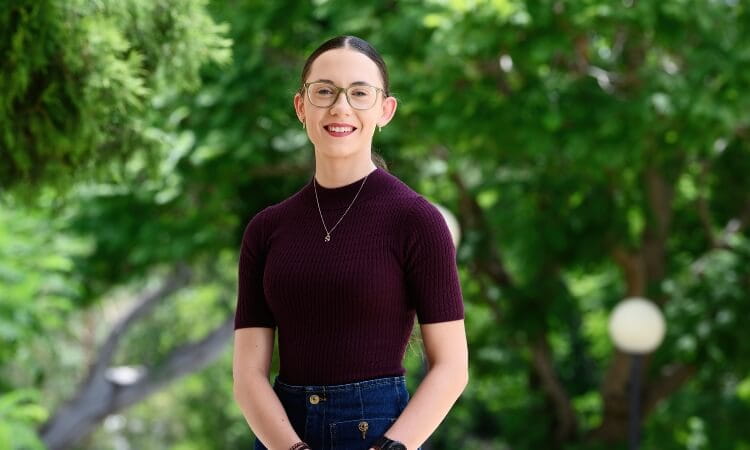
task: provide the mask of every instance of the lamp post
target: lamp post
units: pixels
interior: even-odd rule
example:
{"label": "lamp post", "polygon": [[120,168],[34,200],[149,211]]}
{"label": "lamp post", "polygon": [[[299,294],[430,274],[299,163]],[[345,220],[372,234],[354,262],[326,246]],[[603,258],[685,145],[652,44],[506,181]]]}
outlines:
{"label": "lamp post", "polygon": [[629,450],[638,450],[640,441],[640,389],[641,367],[644,355],[656,349],[662,341],[666,330],[665,320],[660,310],[654,303],[647,299],[639,297],[631,297],[625,299],[615,307],[609,319],[609,333],[617,348],[631,356],[629,415]]}
{"label": "lamp post", "polygon": [[449,210],[445,207],[436,203],[432,203],[436,207],[443,217],[447,225],[451,235],[454,245],[457,249],[460,242],[461,236],[461,232],[459,223],[454,214]]}

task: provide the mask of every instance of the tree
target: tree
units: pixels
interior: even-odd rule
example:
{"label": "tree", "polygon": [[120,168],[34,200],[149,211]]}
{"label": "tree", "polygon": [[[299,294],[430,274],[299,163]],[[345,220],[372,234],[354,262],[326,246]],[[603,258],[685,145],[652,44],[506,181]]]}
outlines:
{"label": "tree", "polygon": [[88,171],[107,169],[114,162],[123,162],[138,152],[146,156],[159,149],[158,129],[154,128],[150,111],[167,94],[196,87],[199,82],[199,69],[208,62],[227,62],[229,42],[221,35],[225,30],[204,13],[205,0],[177,1],[151,1],[139,0],[92,2],[77,0],[65,2],[50,0],[34,1],[22,0],[5,2],[0,7],[1,51],[3,55],[0,82],[0,189],[54,183],[60,185]]}
{"label": "tree", "polygon": [[[142,154],[126,164],[120,183],[76,190],[66,231],[91,241],[90,251],[75,260],[75,275],[86,281],[75,301],[84,306],[111,302],[112,288],[163,276],[184,265],[199,274],[183,290],[198,289],[215,275],[222,280],[211,306],[214,331],[232,311],[231,265],[244,224],[256,211],[298,189],[312,172],[311,150],[293,115],[291,100],[304,57],[326,37],[350,32],[371,41],[385,56],[400,105],[396,120],[377,136],[375,145],[397,175],[429,197],[457,212],[465,235],[459,252],[471,353],[471,385],[432,441],[433,448],[608,448],[625,439],[628,359],[613,349],[606,335],[606,314],[625,295],[645,295],[659,302],[668,316],[668,337],[646,366],[643,396],[649,447],[672,450],[704,438],[715,448],[731,448],[747,440],[735,424],[750,411],[747,375],[748,347],[742,343],[741,317],[747,314],[748,260],[747,224],[750,219],[748,121],[748,13],[745,5],[704,1],[687,8],[676,0],[654,4],[643,2],[364,2],[245,2],[211,5],[215,20],[230,23],[234,58],[232,65],[202,72],[203,85],[196,94],[166,96],[153,116],[162,119],[159,137],[167,144],[149,173]],[[186,313],[184,321],[160,322],[181,309],[175,295],[164,298],[162,318],[138,320],[113,361],[118,365],[157,367],[185,343],[211,336],[211,329],[189,332],[197,316]],[[176,336],[157,332],[167,322]]]}

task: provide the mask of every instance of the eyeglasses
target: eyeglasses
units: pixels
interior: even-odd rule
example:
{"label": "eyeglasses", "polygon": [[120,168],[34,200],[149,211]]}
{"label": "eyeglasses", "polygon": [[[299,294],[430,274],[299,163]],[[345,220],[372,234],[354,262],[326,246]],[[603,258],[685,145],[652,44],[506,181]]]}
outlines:
{"label": "eyeglasses", "polygon": [[307,97],[314,106],[325,108],[332,106],[337,100],[341,92],[344,92],[348,102],[351,107],[358,110],[367,110],[373,107],[377,101],[378,91],[386,95],[383,89],[373,86],[365,84],[358,84],[352,85],[346,88],[339,87],[327,82],[312,82],[304,84],[304,88],[307,92]]}

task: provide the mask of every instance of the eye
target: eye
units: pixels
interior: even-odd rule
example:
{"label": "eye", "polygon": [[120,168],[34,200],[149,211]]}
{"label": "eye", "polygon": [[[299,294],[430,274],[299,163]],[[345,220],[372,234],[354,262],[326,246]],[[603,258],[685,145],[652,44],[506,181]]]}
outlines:
{"label": "eye", "polygon": [[331,88],[327,87],[320,87],[315,90],[315,94],[317,95],[326,96],[333,95],[333,91]]}
{"label": "eye", "polygon": [[357,97],[366,97],[372,94],[370,91],[366,89],[353,89],[350,95]]}

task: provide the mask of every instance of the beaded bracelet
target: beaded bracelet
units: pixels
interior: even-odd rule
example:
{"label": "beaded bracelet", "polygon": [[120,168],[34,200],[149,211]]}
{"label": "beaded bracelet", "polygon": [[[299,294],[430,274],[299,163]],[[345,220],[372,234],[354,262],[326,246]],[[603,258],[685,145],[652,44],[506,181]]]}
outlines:
{"label": "beaded bracelet", "polygon": [[301,441],[299,442],[294,444],[289,450],[311,450],[310,448],[305,442]]}

